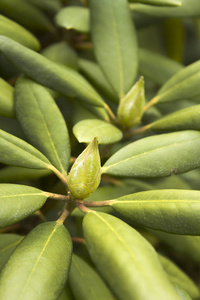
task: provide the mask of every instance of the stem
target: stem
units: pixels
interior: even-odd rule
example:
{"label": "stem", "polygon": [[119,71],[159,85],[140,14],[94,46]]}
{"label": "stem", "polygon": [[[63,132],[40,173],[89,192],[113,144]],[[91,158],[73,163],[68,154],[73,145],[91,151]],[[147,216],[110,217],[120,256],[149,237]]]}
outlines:
{"label": "stem", "polygon": [[55,200],[58,200],[70,202],[71,200],[69,195],[64,195],[52,193],[46,192],[46,195],[48,195],[48,198],[51,198]]}
{"label": "stem", "polygon": [[118,120],[108,105],[107,104],[104,106],[112,120],[116,123],[114,124],[118,124]]}
{"label": "stem", "polygon": [[64,209],[61,215],[57,221],[59,223],[64,223],[65,219],[71,214],[71,211],[68,209],[64,208]]}
{"label": "stem", "polygon": [[74,43],[74,47],[77,49],[83,50],[92,49],[93,47],[91,42],[83,42],[79,43]]}
{"label": "stem", "polygon": [[72,237],[72,241],[75,242],[81,243],[85,245],[86,243],[85,239],[77,237]]}
{"label": "stem", "polygon": [[67,180],[65,176],[57,169],[53,166],[51,165],[50,164],[49,169],[54,172],[57,177],[67,186]]}
{"label": "stem", "polygon": [[104,174],[103,174],[101,178],[102,181],[110,182],[111,183],[118,186],[124,186],[124,184],[119,180],[108,176]]}
{"label": "stem", "polygon": [[106,200],[104,201],[84,201],[84,205],[86,206],[93,207],[95,207],[109,206],[113,203],[117,201],[115,200]]}
{"label": "stem", "polygon": [[144,106],[143,112],[145,112],[152,106],[156,104],[159,100],[159,96],[157,96],[153,98]]}
{"label": "stem", "polygon": [[136,134],[144,132],[150,128],[151,128],[151,125],[153,124],[149,124],[147,125],[146,125],[136,129],[130,130],[124,133],[124,138],[127,138]]}
{"label": "stem", "polygon": [[76,202],[78,201],[75,202],[77,207],[84,213],[94,212],[95,211],[91,210],[85,206],[82,202]]}
{"label": "stem", "polygon": [[46,222],[47,221],[45,217],[41,211],[39,210],[34,213],[34,214],[39,217],[41,221]]}

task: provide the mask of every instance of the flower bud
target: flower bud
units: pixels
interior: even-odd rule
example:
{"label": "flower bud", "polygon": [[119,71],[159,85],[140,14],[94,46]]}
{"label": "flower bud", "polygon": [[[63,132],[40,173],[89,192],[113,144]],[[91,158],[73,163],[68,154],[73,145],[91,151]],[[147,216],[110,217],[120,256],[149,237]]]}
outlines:
{"label": "flower bud", "polygon": [[97,138],[95,138],[87,147],[77,158],[72,167],[68,176],[68,187],[73,197],[77,199],[83,199],[89,197],[90,194],[96,190],[99,185],[101,178],[101,169],[100,158],[98,148],[98,142]]}
{"label": "flower bud", "polygon": [[144,88],[144,78],[141,76],[140,78],[133,87],[127,94],[125,97],[120,100],[120,103],[118,109],[117,115],[119,123],[122,127],[126,128],[130,128],[138,124],[140,121],[142,117],[143,113],[143,109],[145,101]]}

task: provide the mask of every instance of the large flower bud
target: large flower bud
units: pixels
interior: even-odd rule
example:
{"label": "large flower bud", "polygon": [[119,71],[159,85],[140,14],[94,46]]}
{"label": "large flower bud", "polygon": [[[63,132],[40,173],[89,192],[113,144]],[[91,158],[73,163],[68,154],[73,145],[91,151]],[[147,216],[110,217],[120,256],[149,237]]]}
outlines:
{"label": "large flower bud", "polygon": [[77,158],[72,167],[68,176],[68,187],[73,197],[77,199],[83,199],[89,197],[90,194],[96,190],[99,185],[101,178],[101,169],[100,158],[98,148],[98,142],[97,138],[95,138],[87,147]]}
{"label": "large flower bud", "polygon": [[126,128],[130,128],[138,124],[140,121],[142,117],[143,113],[143,109],[145,100],[144,89],[144,81],[143,77],[140,77],[140,78],[133,87],[127,94],[125,97],[120,100],[120,103],[118,109],[117,115],[119,123],[122,127]]}

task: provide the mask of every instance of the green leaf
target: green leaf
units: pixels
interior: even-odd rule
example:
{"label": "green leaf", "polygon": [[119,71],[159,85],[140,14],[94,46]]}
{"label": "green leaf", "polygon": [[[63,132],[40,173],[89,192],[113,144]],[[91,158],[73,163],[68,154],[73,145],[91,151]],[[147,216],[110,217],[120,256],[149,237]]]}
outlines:
{"label": "green leaf", "polygon": [[145,49],[139,48],[139,71],[145,78],[147,77],[156,83],[160,85],[162,85],[176,73],[183,69],[183,65],[168,58],[158,53],[151,51]]}
{"label": "green leaf", "polygon": [[151,233],[158,238],[163,244],[167,245],[167,247],[173,251],[177,252],[177,254],[187,258],[188,261],[193,262],[194,265],[198,264],[199,266],[200,260],[200,236],[180,235],[176,235],[158,231],[150,230]]}
{"label": "green leaf", "polygon": [[200,61],[196,61],[196,62],[188,66],[181,70],[177,73],[164,84],[159,91],[154,99],[154,103],[161,102],[168,102],[181,100],[194,98],[200,95],[200,86],[199,88],[200,72],[199,70],[200,66]]}
{"label": "green leaf", "polygon": [[0,145],[1,143],[0,152],[0,162],[11,165],[15,166],[19,166],[23,167],[41,169],[51,169],[51,165],[47,158],[40,152],[32,146],[24,141],[2,130],[0,130]]}
{"label": "green leaf", "polygon": [[25,218],[41,208],[44,204],[48,198],[48,194],[38,189],[32,187],[20,185],[12,184],[0,184],[0,201],[1,205],[0,218],[0,227],[5,227],[12,224],[17,222]]}
{"label": "green leaf", "polygon": [[67,127],[64,119],[59,109],[54,100],[45,88],[30,79],[22,77],[17,81],[15,89],[15,105],[17,118],[24,132],[33,145],[42,152],[57,169],[62,173],[66,175],[68,170],[70,155],[70,144]]}
{"label": "green leaf", "polygon": [[168,115],[151,124],[150,124],[149,128],[156,130],[167,131],[171,130],[176,131],[180,130],[191,129],[200,130],[200,117],[199,119],[200,111],[200,105],[194,105],[196,106],[189,107],[178,111]]}
{"label": "green leaf", "polygon": [[20,167],[11,166],[7,166],[1,169],[0,170],[0,183],[13,183],[25,180],[33,180],[41,178],[52,174],[52,171],[48,169],[32,169]]}
{"label": "green leaf", "polygon": [[146,191],[123,196],[117,199],[117,201],[111,202],[112,208],[121,216],[127,220],[135,224],[153,229],[174,233],[196,235],[200,234],[200,221],[199,217],[200,203],[200,191],[182,190],[170,190],[158,190]]}
{"label": "green leaf", "polygon": [[53,89],[59,92],[64,95],[69,96],[76,97],[80,98],[80,100],[95,106],[106,106],[103,100],[84,78],[80,74],[73,70],[69,68],[61,66],[49,60],[43,56],[31,50],[8,38],[1,35],[0,40],[0,51],[10,60],[23,72],[27,75],[41,84]]}
{"label": "green leaf", "polygon": [[70,7],[66,7],[60,10],[55,17],[55,21],[57,25],[66,29],[73,29],[83,33],[87,33],[90,31],[89,20],[89,9],[84,7],[72,6]]}
{"label": "green leaf", "polygon": [[160,264],[156,253],[151,245],[136,231],[131,227],[122,221],[110,215],[103,213],[89,213],[84,217],[83,224],[83,229],[86,242],[90,255],[100,273],[114,292],[119,300],[127,299],[142,300],[151,300],[149,299],[160,300],[179,299],[175,291],[169,282]]}
{"label": "green leaf", "polygon": [[98,118],[108,122],[110,122],[107,112],[105,109],[105,108],[94,106],[90,106],[86,104],[80,103],[75,103],[74,105],[74,109],[73,113],[72,122],[74,124],[78,123],[80,121],[87,119],[96,119],[98,116]]}
{"label": "green leaf", "polygon": [[27,1],[21,0],[1,0],[0,3],[0,11],[5,15],[26,27],[32,30],[50,31],[54,31],[54,27],[53,26],[47,17],[42,12]]}
{"label": "green leaf", "polygon": [[166,17],[199,17],[200,13],[199,1],[197,0],[181,0],[181,6],[177,7],[158,7],[149,5],[141,4],[131,4],[130,6],[135,12],[139,12],[145,15],[159,17],[159,18]]}
{"label": "green leaf", "polygon": [[192,300],[192,299],[185,290],[180,287],[181,286],[175,285],[174,286],[181,300]]}
{"label": "green leaf", "polygon": [[61,292],[67,279],[71,257],[72,245],[70,236],[64,225],[58,222],[46,222],[36,227],[23,239],[14,252],[1,274],[0,281],[0,298],[6,300],[15,299],[19,299],[23,300],[28,299],[33,300],[50,300],[57,299]]}
{"label": "green leaf", "polygon": [[56,0],[42,0],[44,1],[36,0],[26,0],[30,3],[42,10],[46,12],[52,13],[53,14],[57,12],[62,7],[60,1],[58,0],[54,1]]}
{"label": "green leaf", "polygon": [[3,35],[8,37],[22,44],[27,47],[37,51],[40,50],[40,44],[36,37],[31,34],[31,33],[21,26],[15,22],[7,18],[2,15],[0,15],[0,35]]}
{"label": "green leaf", "polygon": [[76,299],[87,300],[99,299],[114,300],[114,297],[97,272],[85,261],[82,258],[75,254],[73,254],[72,258],[72,262],[69,275],[69,283],[73,293]]}
{"label": "green leaf", "polygon": [[0,272],[2,269],[6,264],[9,258],[16,247],[21,241],[23,238],[22,236],[15,234],[0,234]]}
{"label": "green leaf", "polygon": [[98,64],[92,61],[84,59],[79,59],[79,65],[81,73],[94,85],[97,89],[98,90],[107,97],[114,102],[118,102],[119,100],[110,84],[108,82],[103,72]]}
{"label": "green leaf", "polygon": [[179,0],[128,0],[131,2],[141,3],[146,4],[158,6],[181,6],[182,4],[183,3]]}
{"label": "green leaf", "polygon": [[145,177],[158,177],[171,175],[174,170],[177,173],[183,173],[196,168],[200,166],[200,133],[197,131],[184,131],[180,132],[177,132],[153,136],[147,137],[129,144],[118,151],[108,159],[102,169],[102,173],[122,176]]}
{"label": "green leaf", "polygon": [[68,284],[66,285],[65,286],[59,298],[57,299],[60,300],[75,300],[70,289]]}
{"label": "green leaf", "polygon": [[73,127],[73,132],[79,142],[82,143],[82,142],[89,143],[94,137],[98,137],[99,143],[100,144],[110,144],[118,141],[122,139],[122,133],[118,128],[111,124],[101,120],[95,119],[87,119],[79,122]]}
{"label": "green leaf", "polygon": [[77,70],[78,68],[78,57],[76,53],[72,47],[68,44],[66,42],[62,41],[62,42],[52,44],[44,49],[42,52],[42,56],[43,55],[47,58],[52,61],[60,64],[65,65],[70,68]]}
{"label": "green leaf", "polygon": [[127,1],[123,0],[116,1],[114,0],[100,0],[102,1],[90,0],[91,16],[91,32],[94,45],[94,50],[99,64],[108,80],[118,96],[119,97],[123,97],[130,89],[133,85],[137,72],[138,61],[137,54],[137,46],[136,35],[133,23],[131,17]]}
{"label": "green leaf", "polygon": [[1,78],[0,79],[0,115],[6,117],[12,118],[15,116],[14,105],[14,96],[13,98],[14,91],[13,87]]}
{"label": "green leaf", "polygon": [[177,266],[170,260],[167,258],[161,255],[159,255],[159,259],[165,271],[168,275],[169,279],[172,283],[177,285],[181,287],[183,289],[190,295],[193,300],[193,298],[195,299],[199,297],[199,291],[197,287],[193,281]]}

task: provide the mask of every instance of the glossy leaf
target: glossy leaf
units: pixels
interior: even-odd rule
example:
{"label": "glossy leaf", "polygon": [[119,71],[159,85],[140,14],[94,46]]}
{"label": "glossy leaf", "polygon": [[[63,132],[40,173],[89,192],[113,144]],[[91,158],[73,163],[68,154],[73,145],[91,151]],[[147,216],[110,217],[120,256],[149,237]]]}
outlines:
{"label": "glossy leaf", "polygon": [[15,250],[16,246],[20,243],[23,238],[22,236],[15,234],[8,234],[4,233],[6,234],[0,234],[0,272],[2,269],[6,264],[13,251]]}
{"label": "glossy leaf", "polygon": [[0,35],[3,35],[8,37],[22,44],[27,47],[37,51],[38,50],[40,50],[40,44],[36,37],[35,37],[27,30],[15,22],[7,18],[2,15],[0,15]]}
{"label": "glossy leaf", "polygon": [[78,97],[83,101],[92,105],[100,106],[104,106],[106,105],[103,100],[90,85],[80,74],[73,70],[69,68],[61,66],[49,60],[40,54],[37,53],[6,37],[0,36],[0,51],[10,60],[23,72],[27,75],[41,84],[53,89],[67,96]]}
{"label": "glossy leaf", "polygon": [[90,29],[89,26],[89,12],[88,8],[76,6],[72,6],[70,7],[66,7],[61,9],[57,14],[55,18],[55,21],[57,25],[66,29],[73,29],[79,31],[79,32],[88,33]]}
{"label": "glossy leaf", "polygon": [[129,144],[121,149],[108,159],[102,169],[102,173],[124,176],[143,177],[159,177],[171,175],[174,170],[177,173],[183,173],[196,168],[200,166],[200,133],[197,131],[184,131],[180,132],[177,132],[153,136],[147,137]]}
{"label": "glossy leaf", "polygon": [[200,95],[200,88],[198,83],[200,78],[200,70],[199,72],[200,65],[200,61],[198,61],[186,67],[177,73],[165,83],[159,91],[156,97],[155,98],[155,103],[160,102],[168,102],[187,99],[191,99],[196,97]]}
{"label": "glossy leaf", "polygon": [[78,68],[78,57],[76,53],[70,45],[63,41],[63,42],[56,43],[52,44],[44,49],[42,52],[42,56],[43,55],[47,58],[52,61],[60,64],[65,65],[70,68],[77,70]]}
{"label": "glossy leaf", "polygon": [[108,80],[118,96],[118,97],[122,97],[129,91],[133,84],[137,73],[137,46],[136,35],[133,23],[131,17],[127,1],[125,0],[120,0],[116,2],[115,0],[100,0],[102,1],[90,0],[91,16],[91,31],[95,54],[99,64]]}
{"label": "glossy leaf", "polygon": [[76,137],[80,143],[84,142],[87,143],[91,141],[95,136],[97,136],[99,141],[99,144],[110,144],[118,141],[122,139],[122,133],[118,128],[111,124],[101,120],[95,119],[88,119],[78,122],[73,128],[73,132]]}
{"label": "glossy leaf", "polygon": [[38,189],[32,187],[20,185],[12,184],[0,184],[0,201],[1,205],[0,218],[0,227],[5,227],[12,224],[17,222],[25,218],[41,208],[44,204],[48,198],[48,194]]}
{"label": "glossy leaf", "polygon": [[199,116],[200,112],[200,105],[196,105],[178,111],[168,115],[158,120],[151,124],[149,128],[156,130],[167,131],[171,130],[176,131],[180,130],[191,129],[200,130],[200,120]]}
{"label": "glossy leaf", "polygon": [[91,266],[85,261],[82,258],[75,254],[73,254],[72,258],[72,262],[69,275],[69,280],[70,286],[74,295],[77,300],[81,299],[82,300],[104,299],[109,300],[114,300],[114,297],[111,292],[103,281],[102,279],[92,266]]}
{"label": "glossy leaf", "polygon": [[198,235],[200,232],[200,221],[199,217],[200,203],[200,191],[182,190],[155,190],[153,191],[147,191],[128,195],[118,198],[116,202],[111,203],[112,208],[121,216],[137,225],[168,232],[180,234]]}
{"label": "glossy leaf", "polygon": [[51,168],[50,162],[48,160],[44,155],[32,146],[24,141],[2,130],[0,130],[0,141],[1,145],[0,150],[0,162],[11,165],[16,166],[26,167],[29,168],[44,169]]}
{"label": "glossy leaf", "polygon": [[102,70],[98,64],[92,61],[84,59],[79,59],[79,65],[81,73],[95,86],[96,86],[97,90],[98,90],[107,97],[114,102],[118,102],[119,100],[115,93],[113,89],[107,80]]}
{"label": "glossy leaf", "polygon": [[57,299],[60,294],[67,279],[70,264],[72,247],[70,236],[64,225],[57,222],[48,222],[39,225],[30,232],[17,247],[1,274],[0,281],[0,298],[5,300],[12,299],[17,299],[21,298],[23,300],[28,299],[49,300]]}
{"label": "glossy leaf", "polygon": [[1,169],[0,170],[0,183],[14,183],[25,180],[33,180],[41,178],[53,174],[51,170],[47,169],[32,169],[20,167],[11,166],[7,166]]}
{"label": "glossy leaf", "polygon": [[54,30],[53,26],[47,17],[42,12],[27,1],[21,0],[1,0],[0,3],[0,7],[1,13],[18,22],[27,28],[34,30],[50,31]]}
{"label": "glossy leaf", "polygon": [[24,132],[34,146],[41,151],[60,172],[66,175],[68,170],[70,155],[70,144],[67,127],[64,119],[59,109],[54,100],[45,88],[37,83],[27,78],[22,77],[17,81],[15,89],[15,104],[16,114],[20,124]]}
{"label": "glossy leaf", "polygon": [[110,215],[102,213],[89,213],[84,217],[83,224],[83,230],[88,250],[92,259],[103,277],[111,288],[115,293],[118,299],[122,300],[127,299],[141,300],[145,299],[148,300],[152,299],[159,300],[179,299],[175,291],[169,282],[158,260],[157,255],[151,245],[136,231],[131,227],[120,220]]}
{"label": "glossy leaf", "polygon": [[13,87],[1,78],[0,79],[0,115],[6,117],[12,118],[15,116],[14,105],[14,91]]}
{"label": "glossy leaf", "polygon": [[146,49],[139,48],[139,71],[145,78],[147,77],[156,83],[160,85],[162,85],[175,74],[181,70],[183,69],[183,65],[168,58],[158,53],[153,52]]}
{"label": "glossy leaf", "polygon": [[183,289],[190,295],[193,300],[193,298],[195,299],[199,297],[199,292],[198,288],[192,280],[177,266],[170,260],[167,258],[161,255],[159,255],[159,259],[164,269],[167,273],[171,282],[179,286]]}
{"label": "glossy leaf", "polygon": [[200,13],[199,1],[197,0],[189,0],[191,1],[185,0],[181,0],[181,6],[175,7],[158,7],[150,5],[135,3],[137,4],[131,4],[131,10],[132,8],[135,12],[139,12],[145,15],[159,17],[159,18],[164,17],[199,17]]}
{"label": "glossy leaf", "polygon": [[128,0],[131,2],[146,4],[158,6],[181,6],[182,2],[179,0]]}

